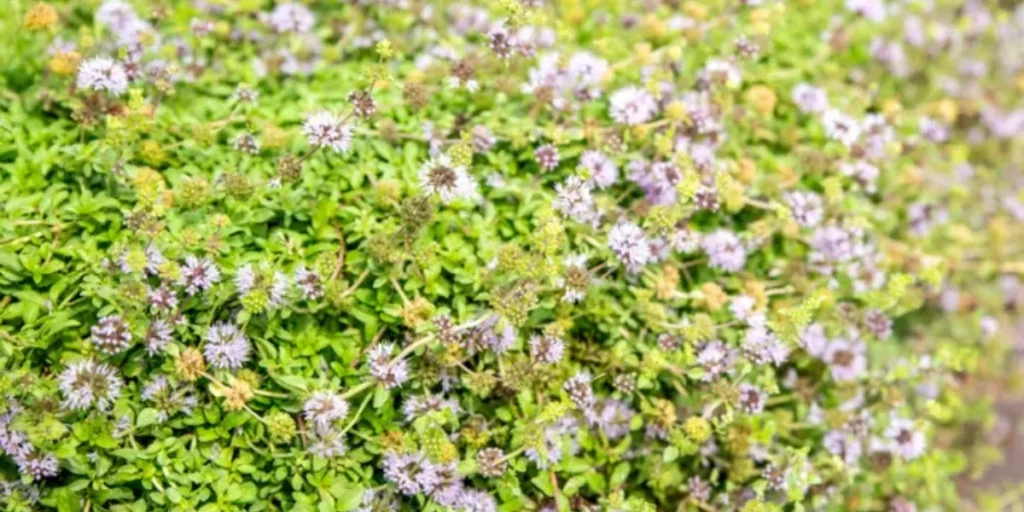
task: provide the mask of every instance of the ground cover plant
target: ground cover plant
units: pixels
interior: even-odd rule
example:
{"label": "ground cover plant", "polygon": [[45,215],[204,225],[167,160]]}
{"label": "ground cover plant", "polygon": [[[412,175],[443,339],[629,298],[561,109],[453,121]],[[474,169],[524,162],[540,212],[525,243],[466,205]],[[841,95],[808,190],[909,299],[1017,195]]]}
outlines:
{"label": "ground cover plant", "polygon": [[954,510],[969,506],[962,484],[998,459],[991,382],[1006,390],[1016,309],[1023,298],[1021,253],[1024,7],[985,1],[775,0],[530,0],[444,1],[88,0],[42,3],[13,0],[1,7],[0,89],[0,501],[8,510],[357,510],[361,511]]}

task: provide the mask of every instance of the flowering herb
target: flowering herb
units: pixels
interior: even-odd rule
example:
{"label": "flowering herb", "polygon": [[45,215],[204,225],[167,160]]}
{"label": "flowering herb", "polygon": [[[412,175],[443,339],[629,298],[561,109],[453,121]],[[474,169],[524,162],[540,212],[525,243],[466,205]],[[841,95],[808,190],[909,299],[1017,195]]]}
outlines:
{"label": "flowering herb", "polygon": [[955,510],[970,508],[958,484],[985,469],[1001,429],[987,395],[1007,381],[1016,317],[1024,304],[1022,98],[1024,8],[1004,2],[887,2],[882,0],[606,1],[587,0],[161,1],[98,0],[90,2],[6,2],[0,10],[5,56],[0,69],[0,360],[0,506],[13,510],[356,510],[360,511]]}

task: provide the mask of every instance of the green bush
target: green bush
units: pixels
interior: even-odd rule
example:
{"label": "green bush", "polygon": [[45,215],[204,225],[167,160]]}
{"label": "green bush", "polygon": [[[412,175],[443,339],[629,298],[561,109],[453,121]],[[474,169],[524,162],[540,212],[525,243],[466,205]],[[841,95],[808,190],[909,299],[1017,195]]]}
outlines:
{"label": "green bush", "polygon": [[475,3],[394,0],[271,2],[264,0],[84,0],[34,4],[13,0],[2,7],[0,170],[0,501],[12,510],[449,510],[466,511],[843,510],[954,510],[965,505],[958,475],[978,475],[999,456],[991,447],[993,385],[1004,388],[1021,272],[1022,167],[1024,10],[992,2],[886,2],[882,0],[708,1],[501,0]]}

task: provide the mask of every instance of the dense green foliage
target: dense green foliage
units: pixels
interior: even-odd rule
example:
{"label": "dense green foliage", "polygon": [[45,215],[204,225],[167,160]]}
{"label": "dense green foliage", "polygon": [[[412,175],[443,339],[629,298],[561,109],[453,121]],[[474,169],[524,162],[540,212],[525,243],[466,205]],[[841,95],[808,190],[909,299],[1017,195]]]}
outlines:
{"label": "dense green foliage", "polygon": [[0,503],[12,510],[608,510],[954,510],[966,505],[956,477],[981,473],[999,454],[983,445],[993,431],[990,383],[1001,383],[1021,289],[1022,152],[1024,11],[984,2],[691,1],[507,0],[463,4],[445,1],[85,0],[34,4],[15,0],[1,7],[0,109]]}

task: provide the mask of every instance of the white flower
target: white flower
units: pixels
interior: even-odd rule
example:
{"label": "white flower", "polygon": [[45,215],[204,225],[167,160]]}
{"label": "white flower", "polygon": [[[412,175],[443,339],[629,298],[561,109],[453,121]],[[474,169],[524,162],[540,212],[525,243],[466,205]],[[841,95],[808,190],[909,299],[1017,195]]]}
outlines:
{"label": "white flower", "polygon": [[739,69],[733,64],[722,59],[712,58],[706,62],[701,74],[708,79],[724,84],[728,88],[735,89],[742,84],[742,78]]}
{"label": "white flower", "polygon": [[885,432],[885,437],[891,441],[893,450],[906,459],[911,460],[918,458],[923,454],[926,448],[926,442],[924,434],[915,428],[913,422],[907,419],[895,417],[891,421]]}
{"label": "white flower", "polygon": [[447,204],[459,198],[474,198],[477,194],[477,184],[463,166],[455,166],[447,155],[439,155],[426,163],[420,168],[419,177],[421,186],[427,194],[435,194],[439,196],[443,203]]}
{"label": "white flower", "polygon": [[565,216],[582,223],[590,223],[597,215],[591,184],[577,176],[570,176],[565,183],[555,184],[556,198],[553,202],[553,207]]}
{"label": "white flower", "polygon": [[709,266],[731,272],[737,272],[743,269],[748,252],[738,237],[730,231],[721,229],[702,237],[702,247],[709,257]]}
{"label": "white flower", "polygon": [[76,410],[85,410],[94,405],[101,411],[108,410],[113,403],[120,395],[120,390],[123,383],[116,370],[108,365],[91,360],[84,360],[69,365],[61,374],[59,378],[59,386],[65,397],[64,406],[69,409]]}
{"label": "white flower", "polygon": [[877,23],[883,21],[886,16],[886,6],[883,0],[846,0],[845,5],[846,9],[863,17]]}
{"label": "white flower", "polygon": [[637,272],[651,260],[652,256],[650,244],[643,230],[637,225],[627,221],[622,221],[612,228],[608,236],[608,245],[630,273]]}
{"label": "white flower", "polygon": [[857,120],[833,108],[825,111],[822,116],[822,120],[828,138],[838,141],[848,147],[853,145],[861,135],[861,127]]}
{"label": "white flower", "polygon": [[320,111],[308,117],[304,123],[302,129],[308,140],[310,145],[317,147],[328,147],[339,153],[347,152],[351,148],[353,127],[328,111]]}
{"label": "white flower", "polygon": [[795,221],[802,226],[807,227],[815,227],[820,224],[824,217],[824,209],[822,200],[817,194],[807,191],[794,191],[786,194],[785,198]]}
{"label": "white flower", "polygon": [[627,86],[615,92],[610,98],[610,116],[617,122],[633,126],[648,122],[653,118],[657,110],[657,104],[654,98],[644,89],[634,86]]}
{"label": "white flower", "polygon": [[248,340],[245,335],[236,325],[222,322],[210,327],[207,333],[204,354],[211,367],[238,370],[249,358],[251,348]]}
{"label": "white flower", "polygon": [[312,13],[306,6],[296,3],[285,3],[277,5],[270,14],[267,22],[273,30],[279,33],[291,32],[300,33],[306,33],[310,31],[315,23],[315,19]]}
{"label": "white flower", "polygon": [[128,78],[125,68],[119,63],[107,57],[96,57],[85,61],[80,66],[76,83],[78,88],[99,91],[107,91],[117,96],[126,93],[128,86]]}
{"label": "white flower", "polygon": [[320,431],[326,431],[337,421],[342,420],[348,415],[349,407],[349,403],[332,391],[318,391],[313,393],[309,399],[307,399],[303,406],[304,416],[307,422],[313,425]]}
{"label": "white flower", "polygon": [[603,189],[614,185],[618,180],[619,172],[614,162],[603,153],[595,150],[587,150],[580,156],[580,165],[590,171],[591,178],[598,188]]}
{"label": "white flower", "polygon": [[800,83],[793,89],[792,98],[797,107],[804,113],[819,113],[828,107],[828,100],[824,89],[805,83]]}

